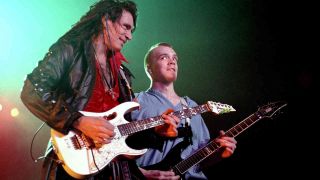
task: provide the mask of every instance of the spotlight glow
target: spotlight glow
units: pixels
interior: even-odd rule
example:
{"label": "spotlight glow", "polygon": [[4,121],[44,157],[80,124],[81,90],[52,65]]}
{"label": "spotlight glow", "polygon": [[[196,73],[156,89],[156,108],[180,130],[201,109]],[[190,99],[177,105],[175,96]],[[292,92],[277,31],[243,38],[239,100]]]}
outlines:
{"label": "spotlight glow", "polygon": [[13,117],[17,117],[19,114],[19,110],[17,108],[13,108],[11,111],[11,116]]}

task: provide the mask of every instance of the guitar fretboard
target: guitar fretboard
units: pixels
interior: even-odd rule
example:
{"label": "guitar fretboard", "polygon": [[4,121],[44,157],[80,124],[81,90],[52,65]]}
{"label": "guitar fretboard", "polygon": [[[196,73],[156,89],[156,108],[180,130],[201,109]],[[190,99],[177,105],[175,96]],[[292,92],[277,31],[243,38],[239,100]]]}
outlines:
{"label": "guitar fretboard", "polygon": [[[188,169],[197,164],[212,154],[220,148],[220,145],[218,144],[213,140],[204,147],[200,149],[192,155],[178,163],[172,168],[174,172],[180,174],[184,174]],[[262,118],[256,113],[254,113],[236,125],[234,126],[225,133],[225,135],[231,137],[235,137],[252,125],[256,122]]]}
{"label": "guitar fretboard", "polygon": [[[164,124],[164,121],[161,116],[155,116],[157,117],[148,118],[144,120],[141,120],[132,122],[125,124],[119,125],[117,126],[122,136],[130,135],[137,132],[152,128]],[[194,116],[200,113],[202,113],[210,111],[210,109],[208,105],[207,104],[203,104],[195,107],[183,109],[183,110],[172,112],[172,114],[176,116],[181,119],[182,119]]]}

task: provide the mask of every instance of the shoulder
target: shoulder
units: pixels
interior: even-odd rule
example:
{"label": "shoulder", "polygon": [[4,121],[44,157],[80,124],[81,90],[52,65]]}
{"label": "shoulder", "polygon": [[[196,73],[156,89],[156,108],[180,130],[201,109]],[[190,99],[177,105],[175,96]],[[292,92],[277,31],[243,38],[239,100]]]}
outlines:
{"label": "shoulder", "polygon": [[63,39],[61,39],[56,42],[50,47],[48,52],[47,55],[54,55],[62,58],[69,59],[67,58],[73,55],[75,47],[69,42]]}
{"label": "shoulder", "polygon": [[147,90],[148,91],[142,91],[138,93],[135,94],[137,99],[140,104],[144,104],[144,105],[149,107],[150,106],[156,106],[160,104],[163,104],[163,100],[160,96],[155,93],[153,93]]}
{"label": "shoulder", "polygon": [[141,101],[145,99],[148,95],[145,91],[140,91],[142,92],[135,93],[135,97],[139,100],[137,101]]}
{"label": "shoulder", "polygon": [[184,96],[181,98],[184,98],[189,106],[193,107],[198,105],[198,103],[189,97],[188,96]]}

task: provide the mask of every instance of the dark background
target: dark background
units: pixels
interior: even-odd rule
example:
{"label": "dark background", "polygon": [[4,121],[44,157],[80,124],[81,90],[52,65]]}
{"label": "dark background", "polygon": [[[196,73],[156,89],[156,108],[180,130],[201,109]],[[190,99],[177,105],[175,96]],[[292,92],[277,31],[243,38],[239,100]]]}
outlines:
{"label": "dark background", "polygon": [[258,107],[269,102],[280,100],[284,100],[289,103],[281,115],[273,119],[264,119],[258,122],[236,138],[238,140],[237,149],[234,156],[213,166],[205,171],[209,179],[230,177],[255,179],[266,178],[293,177],[299,175],[304,178],[311,177],[315,169],[306,161],[317,162],[317,148],[311,147],[316,130],[311,130],[314,124],[316,108],[315,71],[316,67],[313,61],[317,57],[314,52],[315,48],[311,44],[315,37],[312,25],[314,13],[310,4],[302,3],[267,1],[257,1],[251,3],[252,9],[250,17],[253,21],[252,46],[239,55],[237,59],[238,63],[236,67],[224,67],[223,71],[227,73],[231,71],[235,77],[226,81],[224,92],[231,96],[223,95],[223,100],[229,102],[239,111],[235,113],[217,117],[212,122],[211,115],[204,116],[214,137],[221,127],[226,130],[258,109]]}

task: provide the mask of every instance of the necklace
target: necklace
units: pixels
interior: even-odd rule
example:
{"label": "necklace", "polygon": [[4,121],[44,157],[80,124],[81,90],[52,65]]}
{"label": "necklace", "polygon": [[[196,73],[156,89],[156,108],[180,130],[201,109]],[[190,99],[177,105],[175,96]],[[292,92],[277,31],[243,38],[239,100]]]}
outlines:
{"label": "necklace", "polygon": [[[113,89],[112,87],[114,83],[113,81],[113,77],[111,72],[110,75],[110,84],[109,81],[108,82],[107,77],[105,77],[105,72],[104,74],[102,66],[97,56],[96,52],[95,47],[93,47],[95,58],[99,65],[100,74],[102,75],[103,83],[105,90],[105,92],[109,94],[115,102],[116,100],[116,94]],[[106,63],[108,63],[107,61]],[[110,64],[109,65],[110,67]]]}

